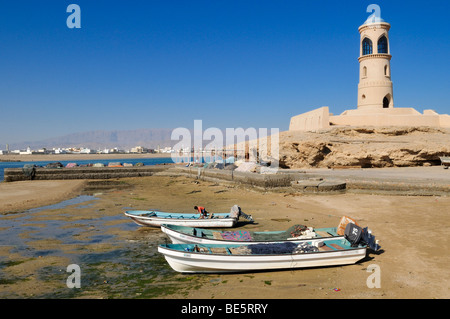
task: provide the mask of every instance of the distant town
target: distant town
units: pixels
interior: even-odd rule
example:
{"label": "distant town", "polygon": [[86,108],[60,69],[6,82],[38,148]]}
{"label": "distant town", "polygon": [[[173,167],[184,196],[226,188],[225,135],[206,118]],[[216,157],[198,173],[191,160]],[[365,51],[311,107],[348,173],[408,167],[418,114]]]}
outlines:
{"label": "distant town", "polygon": [[[140,146],[133,147],[129,149],[112,148],[94,149],[82,147],[52,148],[53,149],[45,148],[41,148],[34,150],[29,147],[25,149],[8,150],[10,146],[6,145],[6,150],[0,150],[0,156],[4,155],[6,157],[0,157],[0,162],[5,161],[10,161],[7,155],[13,156],[14,155],[52,155],[73,154],[71,155],[80,154],[129,154],[171,154],[175,153],[179,156],[192,156],[196,157],[201,156],[208,156],[233,157],[248,158],[249,154],[243,149],[229,148],[223,148],[215,149],[217,148],[208,149],[201,147],[195,149],[192,147],[183,147],[175,149],[169,146],[153,148],[148,148]],[[252,150],[252,153],[256,155],[256,150]]]}
{"label": "distant town", "polygon": [[147,148],[141,146],[137,146],[126,150],[117,148],[106,148],[98,150],[87,148],[78,147],[58,148],[46,149],[48,148],[42,148],[34,150],[29,147],[24,150],[9,150],[9,146],[7,145],[5,150],[0,150],[0,155],[40,155],[63,154],[126,154],[165,153],[172,153],[176,152],[170,147],[166,147],[153,149]]}

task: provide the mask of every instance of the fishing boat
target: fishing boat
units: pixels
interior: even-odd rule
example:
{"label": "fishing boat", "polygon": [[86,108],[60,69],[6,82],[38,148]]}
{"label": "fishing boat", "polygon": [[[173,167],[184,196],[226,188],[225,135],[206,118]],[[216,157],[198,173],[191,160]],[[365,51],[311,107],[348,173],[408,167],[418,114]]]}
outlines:
{"label": "fishing boat", "polygon": [[258,232],[243,230],[217,230],[205,229],[175,225],[168,225],[162,224],[161,229],[170,239],[173,244],[188,244],[192,243],[205,244],[220,244],[224,245],[247,244],[254,244],[281,241],[318,241],[323,239],[332,237],[337,238],[343,238],[344,234],[340,235],[337,232],[337,227],[319,228],[308,227],[304,225],[295,225],[284,231],[264,231]]}
{"label": "fishing boat", "polygon": [[173,244],[159,245],[157,250],[163,254],[167,262],[175,271],[185,273],[213,273],[246,272],[268,270],[277,270],[353,264],[364,258],[366,254],[367,246],[352,247],[345,238],[324,240],[321,247],[316,247],[310,242],[303,242],[299,244],[293,242],[271,243],[248,245]]}
{"label": "fishing boat", "polygon": [[344,238],[325,238],[319,241],[306,241],[296,242],[288,241],[240,245],[236,244],[231,245],[205,244],[167,244],[158,246],[158,252],[163,254],[169,265],[176,271],[184,273],[229,273],[271,270],[279,270],[344,265],[353,264],[365,258],[368,250],[378,251],[380,247],[367,227],[363,229],[352,223],[346,225]]}
{"label": "fishing boat", "polygon": [[185,213],[175,213],[156,211],[125,211],[125,216],[129,217],[137,224],[143,226],[150,226],[159,227],[164,224],[187,226],[188,227],[215,228],[225,228],[234,227],[237,223],[240,217],[247,220],[249,222],[253,222],[253,219],[251,215],[247,215],[242,212],[239,206],[235,205],[231,208],[230,213],[208,213],[207,217],[199,213],[195,214]]}
{"label": "fishing boat", "polygon": [[450,157],[440,157],[441,163],[441,167],[442,165],[445,169],[449,169],[448,168],[450,165]]}

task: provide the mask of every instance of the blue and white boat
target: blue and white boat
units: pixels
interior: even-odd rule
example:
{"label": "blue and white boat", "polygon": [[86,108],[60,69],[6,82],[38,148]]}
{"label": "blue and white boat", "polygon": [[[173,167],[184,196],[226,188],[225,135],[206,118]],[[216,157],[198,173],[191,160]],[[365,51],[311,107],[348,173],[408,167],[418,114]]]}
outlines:
{"label": "blue and white boat", "polygon": [[164,224],[178,225],[190,227],[212,228],[226,228],[235,226],[241,216],[252,222],[253,220],[250,215],[246,215],[240,210],[239,206],[235,205],[231,209],[230,213],[209,213],[205,217],[198,213],[179,213],[163,212],[154,210],[150,211],[126,211],[124,214],[132,219],[137,224],[143,226],[150,226],[159,227]]}
{"label": "blue and white boat", "polygon": [[171,239],[173,244],[188,244],[192,243],[203,244],[219,244],[223,245],[248,244],[253,244],[273,242],[284,241],[306,241],[311,240],[316,241],[332,237],[337,239],[345,237],[337,233],[337,227],[319,228],[308,227],[303,225],[295,225],[286,230],[278,231],[250,231],[241,229],[237,230],[226,230],[206,229],[176,225],[163,224],[160,229]]}
{"label": "blue and white boat", "polygon": [[375,252],[381,249],[368,227],[364,229],[350,222],[345,228],[344,237],[330,237],[319,240],[299,241],[281,241],[247,244],[194,244],[167,244],[158,246],[158,252],[164,255],[165,259],[174,270],[183,273],[212,273],[245,272],[268,270],[276,270],[331,266],[346,265],[353,264],[365,258],[368,249]]}
{"label": "blue and white boat", "polygon": [[324,239],[320,245],[309,242],[296,243],[292,242],[270,243],[246,245],[168,244],[158,246],[158,251],[163,254],[167,262],[175,271],[183,273],[232,273],[271,270],[281,270],[314,267],[333,266],[353,264],[366,257],[367,246],[363,245],[352,246],[345,238],[340,239]]}

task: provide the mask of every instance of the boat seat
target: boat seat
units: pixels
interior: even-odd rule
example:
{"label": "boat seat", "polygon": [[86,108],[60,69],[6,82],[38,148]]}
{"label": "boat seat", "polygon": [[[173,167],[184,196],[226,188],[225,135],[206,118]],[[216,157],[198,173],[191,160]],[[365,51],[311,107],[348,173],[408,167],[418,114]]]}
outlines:
{"label": "boat seat", "polygon": [[227,248],[223,247],[211,247],[210,249],[213,254],[229,254],[229,252]]}
{"label": "boat seat", "polygon": [[154,212],[151,212],[143,214],[143,216],[149,217],[152,216],[156,216],[156,213]]}
{"label": "boat seat", "polygon": [[204,234],[202,230],[200,229],[194,228],[193,231],[193,235],[197,237],[204,237]]}
{"label": "boat seat", "polygon": [[337,250],[343,250],[344,248],[343,247],[336,244],[328,244]]}
{"label": "boat seat", "polygon": [[318,230],[314,231],[321,237],[325,237],[324,238],[328,237],[332,237],[333,236],[329,233],[325,231],[316,231]]}
{"label": "boat seat", "polygon": [[214,238],[214,239],[223,240],[223,238],[220,232],[216,231],[213,231],[212,234]]}
{"label": "boat seat", "polygon": [[325,244],[317,249],[319,249],[319,251],[331,251],[334,250],[330,247],[329,247]]}
{"label": "boat seat", "polygon": [[229,250],[231,254],[235,254],[239,255],[240,253],[238,249],[236,248],[228,248],[228,250]]}
{"label": "boat seat", "polygon": [[238,247],[228,247],[229,250],[231,254],[240,255],[249,255],[251,254],[251,250],[247,247],[245,246],[242,246]]}

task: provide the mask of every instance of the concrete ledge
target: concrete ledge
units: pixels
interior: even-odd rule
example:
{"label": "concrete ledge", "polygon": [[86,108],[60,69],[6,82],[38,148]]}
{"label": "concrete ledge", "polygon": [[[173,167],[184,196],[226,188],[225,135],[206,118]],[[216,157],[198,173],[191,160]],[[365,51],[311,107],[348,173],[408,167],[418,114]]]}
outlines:
{"label": "concrete ledge", "polygon": [[4,169],[4,182],[10,182],[32,180],[59,180],[82,179],[104,179],[130,177],[150,176],[154,174],[168,169],[171,164],[166,165],[162,164],[163,165],[157,165],[137,167],[121,167],[117,168],[107,167],[87,167],[65,168],[54,169],[48,168],[36,167],[33,176],[28,176],[23,172],[22,168],[8,168]]}
{"label": "concrete ledge", "polygon": [[176,174],[181,174],[197,178],[202,180],[227,182],[240,184],[265,189],[272,188],[289,187],[291,186],[291,182],[301,177],[299,173],[283,174],[261,174],[246,172],[238,172],[231,170],[224,170],[208,169],[192,167],[178,167],[172,171]]}
{"label": "concrete ledge", "polygon": [[444,170],[439,167],[434,167],[379,169],[337,170],[323,169],[301,170],[279,170],[277,174],[265,175],[254,173],[235,172],[226,170],[218,170],[189,167],[176,167],[178,168],[169,170],[164,174],[184,175],[202,180],[234,184],[239,184],[256,188],[288,192],[315,193],[333,193],[338,194],[343,192],[423,196],[450,196],[450,174],[443,174]]}
{"label": "concrete ledge", "polygon": [[318,179],[312,179],[295,181],[291,182],[291,186],[296,190],[304,192],[312,192],[314,193],[323,192],[342,191],[346,189],[346,183],[337,181],[326,181],[320,178]]}
{"label": "concrete ledge", "polygon": [[416,167],[394,168],[347,169],[345,170],[321,169],[315,169],[303,170],[304,175],[303,179],[321,178],[328,181],[337,182],[346,182],[346,192],[383,194],[425,196],[450,196],[450,174],[437,165],[433,167]]}

